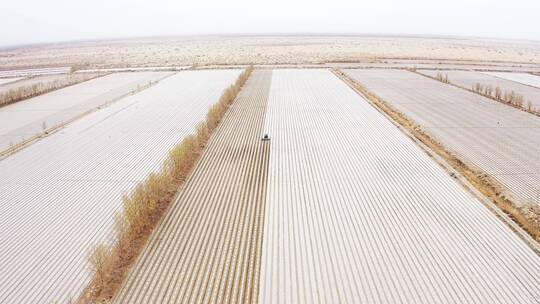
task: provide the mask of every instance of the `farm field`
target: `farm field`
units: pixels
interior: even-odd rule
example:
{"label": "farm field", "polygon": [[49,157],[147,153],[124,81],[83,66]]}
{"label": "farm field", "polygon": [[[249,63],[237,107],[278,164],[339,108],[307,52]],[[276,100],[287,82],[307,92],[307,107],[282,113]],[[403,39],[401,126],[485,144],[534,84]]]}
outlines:
{"label": "farm field", "polygon": [[122,196],[160,167],[169,150],[182,140],[183,136],[194,131],[197,123],[204,119],[209,107],[219,99],[223,90],[233,83],[240,73],[239,69],[220,71],[190,71],[180,72],[161,81],[156,85],[134,95],[126,97],[104,108],[79,119],[60,131],[47,137],[0,161],[0,202],[3,218],[0,225],[0,303],[51,303],[55,301],[67,302],[71,297],[76,298],[86,285],[90,274],[87,259],[92,245],[113,242],[114,215],[122,206]]}
{"label": "farm field", "polygon": [[[146,72],[142,73],[118,73],[100,77],[38,96],[17,102],[0,108],[0,145],[0,152],[53,128],[73,119],[85,113],[126,95],[151,82],[155,82],[172,74],[169,72]],[[59,76],[45,76],[49,79]],[[22,81],[35,81],[31,79]]]}
{"label": "farm field", "polygon": [[154,71],[161,71],[180,70],[184,70],[189,68],[191,66],[180,66],[166,67],[160,66],[162,67],[155,66],[157,67],[143,67],[121,68],[113,68],[95,69],[79,70],[74,73],[91,73],[114,72],[133,72]]}
{"label": "farm field", "polygon": [[540,88],[540,76],[530,74],[526,73],[519,73],[497,72],[486,72],[486,74],[520,83],[538,88]]}
{"label": "farm field", "polygon": [[[44,75],[32,77],[24,78],[25,77],[12,78],[18,80],[17,82],[13,83],[7,83],[0,86],[0,95],[14,89],[25,86],[31,86],[35,84],[43,83],[47,83],[61,80],[66,79],[73,74],[54,74],[52,75]],[[98,76],[98,73],[90,73],[90,75]],[[75,77],[80,77],[80,75],[75,75]]]}
{"label": "farm field", "polygon": [[[259,303],[333,303],[337,299],[344,303],[537,303],[540,296],[540,258],[479,201],[460,185],[399,129],[328,70],[274,70],[272,79],[264,130],[271,138],[259,298]],[[378,72],[366,71],[367,76]]]}
{"label": "farm field", "polygon": [[446,70],[458,70],[487,71],[493,70],[511,72],[519,71],[526,72],[540,72],[540,66],[507,66],[503,65],[499,66],[470,62],[456,63],[452,63],[448,64],[444,62],[436,63],[418,63],[412,59],[408,61],[391,63],[378,62],[374,63],[342,63],[328,64],[327,67],[332,67],[344,69],[351,68],[371,68],[386,69],[390,68],[397,69],[425,69],[434,70],[443,68]]}
{"label": "farm field", "polygon": [[[518,94],[522,95],[524,98],[524,107],[530,102],[533,108],[540,110],[540,87],[534,87],[510,80],[495,75],[504,74],[502,73],[476,72],[470,71],[446,70],[442,71],[436,70],[417,70],[417,72],[433,77],[437,77],[437,73],[441,73],[448,76],[450,83],[457,85],[466,89],[471,90],[475,84],[479,83],[484,87],[491,86],[494,90],[497,86],[504,92],[509,92],[513,91]],[[537,76],[529,75],[533,77]]]}
{"label": "farm field", "polygon": [[[540,258],[537,248],[495,214],[484,202],[458,180],[451,169],[444,168],[393,122],[328,69],[308,68],[255,69],[212,135],[194,167],[128,273],[113,303],[180,303],[184,302],[241,303],[356,303],[537,303],[540,298]],[[204,69],[200,70],[117,72],[0,108],[0,145],[12,135],[26,137],[41,133],[43,121],[52,126],[93,108],[95,110],[0,160],[0,203],[3,219],[0,223],[0,303],[70,303],[87,287],[92,274],[87,257],[96,244],[112,244],[115,240],[115,215],[123,209],[122,198],[153,172],[159,171],[170,150],[204,121],[209,108],[238,77],[240,69]],[[382,69],[342,69],[348,75],[420,125],[427,132],[466,162],[492,176],[525,205],[540,205],[540,118],[471,92],[404,70]],[[477,82],[501,86],[527,96],[537,96],[540,89],[479,72],[442,70],[453,84],[468,87]],[[416,70],[434,77],[438,71]],[[52,78],[66,75],[48,75],[35,78]],[[158,83],[140,91],[150,81]],[[268,133],[270,141],[261,140]]]}
{"label": "farm field", "polygon": [[540,118],[476,94],[407,71],[391,70],[345,70],[345,72],[366,88],[381,98],[421,126],[427,132],[466,163],[486,173],[507,188],[510,195],[525,203],[540,204],[540,135]]}
{"label": "farm field", "polygon": [[226,303],[232,302],[243,303],[256,302],[257,296],[265,201],[266,181],[270,142],[260,140],[263,132],[266,107],[272,72],[268,70],[255,70],[211,138],[204,153],[159,227],[154,233],[142,255],[136,263],[115,300],[116,303],[197,303],[201,302]]}

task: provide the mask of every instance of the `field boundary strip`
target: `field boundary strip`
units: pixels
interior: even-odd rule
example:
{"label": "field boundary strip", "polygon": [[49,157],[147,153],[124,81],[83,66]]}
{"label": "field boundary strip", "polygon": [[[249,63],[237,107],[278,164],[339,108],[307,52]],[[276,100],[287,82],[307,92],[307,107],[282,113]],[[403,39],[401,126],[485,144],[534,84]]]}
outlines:
{"label": "field boundary strip", "polygon": [[[505,194],[501,185],[478,170],[465,163],[452,153],[446,149],[443,145],[422,131],[421,127],[416,124],[405,115],[391,106],[387,103],[339,70],[333,69],[332,72],[356,92],[363,97],[374,107],[382,113],[399,128],[404,132],[423,148],[438,163],[448,170],[449,167],[458,172],[464,179],[457,178],[464,187],[470,190],[475,189],[472,193],[477,195],[481,194],[480,201],[484,203],[491,202],[503,213],[502,214],[490,204],[486,206],[491,210],[501,219],[529,245],[540,256],[540,227],[523,215],[518,208],[515,207],[514,199]],[[472,188],[466,186],[472,184]]]}

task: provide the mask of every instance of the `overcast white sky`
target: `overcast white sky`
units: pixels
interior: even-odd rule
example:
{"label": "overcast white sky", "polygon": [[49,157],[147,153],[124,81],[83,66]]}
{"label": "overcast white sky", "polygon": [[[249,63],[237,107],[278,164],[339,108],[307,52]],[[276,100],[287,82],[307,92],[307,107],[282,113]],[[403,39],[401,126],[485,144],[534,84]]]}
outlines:
{"label": "overcast white sky", "polygon": [[236,0],[219,1],[203,0],[186,1],[174,0],[113,0],[109,1],[101,0],[1,0],[0,45],[5,46],[31,43],[123,37],[226,33],[333,33],[387,33],[480,36],[540,40],[540,0],[448,0],[444,1],[428,0],[322,0],[268,0],[264,1]]}

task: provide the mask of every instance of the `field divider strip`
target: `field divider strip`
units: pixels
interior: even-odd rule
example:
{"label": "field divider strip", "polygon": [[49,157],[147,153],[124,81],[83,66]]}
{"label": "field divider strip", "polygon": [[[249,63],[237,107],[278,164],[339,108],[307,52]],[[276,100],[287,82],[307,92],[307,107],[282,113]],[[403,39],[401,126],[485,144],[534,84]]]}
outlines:
{"label": "field divider strip", "polygon": [[491,179],[484,173],[465,163],[444,147],[441,143],[422,131],[421,127],[415,123],[402,113],[352,79],[340,70],[332,69],[334,74],[362,97],[416,143],[464,187],[474,195],[490,210],[512,230],[536,253],[540,256],[540,226],[537,220],[527,218],[517,206],[516,199],[509,195],[499,183]]}

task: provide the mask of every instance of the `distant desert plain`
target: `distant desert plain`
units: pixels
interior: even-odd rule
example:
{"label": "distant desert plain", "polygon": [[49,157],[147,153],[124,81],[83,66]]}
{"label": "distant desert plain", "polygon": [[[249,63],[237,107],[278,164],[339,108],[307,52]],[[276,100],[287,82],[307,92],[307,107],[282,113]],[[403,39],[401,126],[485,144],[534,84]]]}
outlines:
{"label": "distant desert plain", "polygon": [[421,68],[440,64],[486,66],[507,66],[531,68],[537,68],[540,61],[540,42],[536,41],[451,37],[412,36],[326,35],[267,35],[263,36],[233,35],[229,36],[194,36],[70,42],[11,47],[0,49],[0,70],[42,67],[70,66],[76,69],[146,67],[166,67],[187,66],[204,67],[253,64],[258,65],[373,65],[377,67],[382,64],[396,67],[417,65]]}

